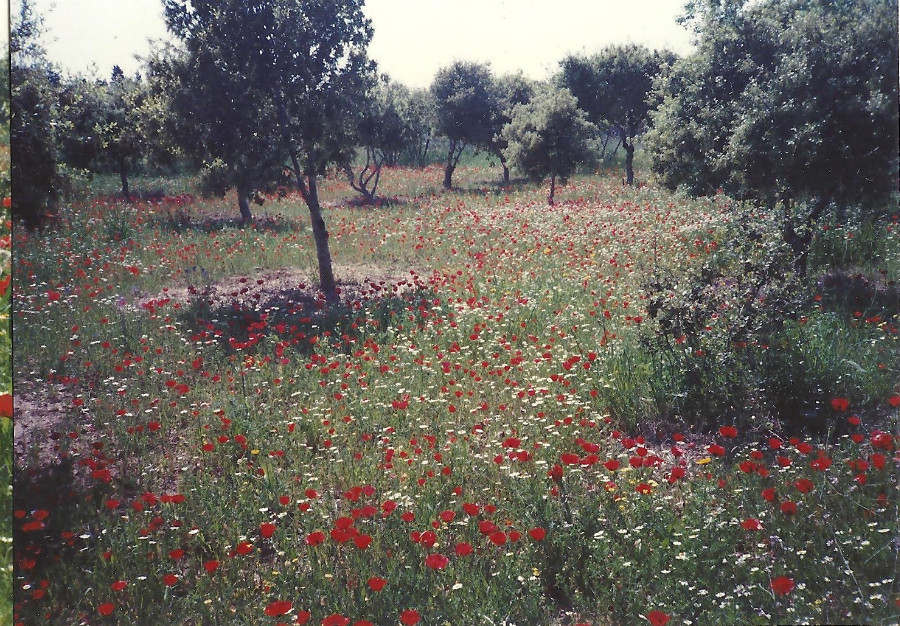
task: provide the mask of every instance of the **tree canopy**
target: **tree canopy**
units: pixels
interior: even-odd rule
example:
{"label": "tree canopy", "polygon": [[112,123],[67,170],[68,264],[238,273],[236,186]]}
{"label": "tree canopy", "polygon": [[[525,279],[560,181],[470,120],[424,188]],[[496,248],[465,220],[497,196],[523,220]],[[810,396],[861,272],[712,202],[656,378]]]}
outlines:
{"label": "tree canopy", "polygon": [[61,117],[58,105],[59,75],[48,61],[38,41],[43,26],[41,17],[35,13],[31,2],[23,0],[17,13],[13,15],[10,34],[10,128],[12,213],[30,227],[40,226],[55,211],[62,179],[58,166],[59,155],[55,139],[54,127]]}
{"label": "tree canopy", "polygon": [[750,199],[781,211],[784,237],[797,256],[796,270],[803,274],[815,224],[831,204],[877,206],[896,192],[898,165],[898,29],[896,5],[873,0],[849,3],[832,0],[805,0],[789,3],[771,1],[750,3],[734,0],[704,5],[691,16],[699,31],[698,52],[677,62],[657,88],[663,103],[653,115],[654,129],[647,135],[653,170],[662,183],[671,188],[682,186],[693,194],[709,194],[721,189],[739,198]]}
{"label": "tree canopy", "polygon": [[310,211],[319,267],[320,287],[329,300],[337,299],[328,243],[328,234],[318,201],[317,180],[329,162],[341,162],[355,143],[354,105],[374,79],[374,65],[367,59],[366,48],[373,34],[369,20],[362,14],[362,0],[339,3],[308,0],[238,0],[227,5],[209,0],[165,0],[166,18],[170,30],[183,41],[187,52],[183,67],[184,95],[201,130],[197,139],[212,165],[224,173],[223,184],[236,187],[245,219],[250,215],[246,200],[249,194],[272,184],[281,174],[281,165],[288,157],[296,183]]}
{"label": "tree canopy", "polygon": [[633,185],[634,138],[645,132],[650,122],[649,114],[653,104],[649,98],[655,77],[667,66],[676,60],[674,54],[667,51],[651,51],[642,46],[630,44],[607,47],[597,54],[589,57],[579,56],[569,56],[561,61],[561,72],[559,83],[570,90],[577,99],[579,107],[586,112],[589,120],[602,129],[610,128],[618,134],[626,155],[626,182]]}
{"label": "tree canopy", "polygon": [[438,71],[431,85],[431,91],[435,104],[436,131],[447,138],[449,142],[443,185],[446,190],[452,187],[452,176],[464,148],[468,145],[487,147],[494,135],[494,124],[500,105],[488,65],[466,62],[456,62],[450,66]]}
{"label": "tree canopy", "polygon": [[547,175],[552,178],[547,202],[553,203],[557,177],[563,181],[574,174],[579,164],[590,161],[593,155],[590,148],[590,140],[597,130],[578,107],[576,98],[567,89],[549,88],[536,95],[528,102],[517,105],[512,109],[510,122],[503,128],[503,135],[508,145],[504,152],[510,163],[534,181],[542,181]]}
{"label": "tree canopy", "polygon": [[509,142],[503,133],[503,129],[511,120],[512,110],[516,105],[528,102],[533,96],[535,87],[533,83],[522,75],[522,73],[501,76],[494,81],[493,87],[495,94],[496,105],[493,111],[491,134],[488,140],[487,149],[499,158],[503,172],[503,183],[509,183],[509,170],[505,154]]}

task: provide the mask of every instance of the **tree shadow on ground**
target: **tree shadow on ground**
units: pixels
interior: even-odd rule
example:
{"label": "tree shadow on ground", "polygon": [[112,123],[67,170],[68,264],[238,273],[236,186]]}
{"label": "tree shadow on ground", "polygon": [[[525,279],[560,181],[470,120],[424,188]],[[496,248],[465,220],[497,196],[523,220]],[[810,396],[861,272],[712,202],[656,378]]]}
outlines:
{"label": "tree shadow on ground", "polygon": [[173,233],[200,232],[208,234],[229,229],[240,230],[249,230],[279,234],[293,233],[303,231],[304,227],[300,220],[289,218],[275,214],[265,214],[256,216],[249,224],[245,224],[237,215],[228,215],[221,213],[192,213],[182,208],[178,208],[162,212],[157,215],[158,226],[162,229]]}
{"label": "tree shadow on ground", "polygon": [[243,299],[219,297],[198,291],[178,316],[198,341],[214,340],[220,344],[226,355],[238,353],[248,355],[256,353],[258,345],[268,338],[276,341],[275,352],[277,357],[286,347],[305,355],[313,354],[318,343],[326,343],[346,354],[360,337],[382,334],[393,322],[418,324],[422,322],[428,305],[436,296],[433,291],[417,277],[393,282],[383,280],[339,281],[340,302],[329,305],[321,294],[310,285],[282,286],[275,290],[268,290]]}
{"label": "tree shadow on ground", "polygon": [[452,192],[465,195],[475,195],[482,196],[487,193],[496,196],[503,195],[512,192],[519,191],[526,187],[537,184],[533,181],[527,178],[511,178],[509,182],[498,179],[475,181],[464,187],[453,186]]}

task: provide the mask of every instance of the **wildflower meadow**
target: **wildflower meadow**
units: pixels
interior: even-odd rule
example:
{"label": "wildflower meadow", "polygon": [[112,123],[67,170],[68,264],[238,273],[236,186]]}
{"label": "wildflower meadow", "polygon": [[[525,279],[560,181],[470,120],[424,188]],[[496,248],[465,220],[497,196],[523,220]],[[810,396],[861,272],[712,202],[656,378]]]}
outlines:
{"label": "wildflower meadow", "polygon": [[[694,337],[669,336],[659,307],[679,300],[658,284],[730,262],[723,235],[733,228],[765,230],[770,217],[759,213],[736,225],[734,203],[723,194],[694,201],[645,184],[626,188],[615,174],[578,175],[558,187],[553,206],[535,183],[497,184],[492,168],[461,165],[454,191],[440,189],[442,168],[385,168],[376,205],[359,205],[342,177],[329,175],[320,184],[341,302],[328,306],[315,288],[315,250],[305,207],[296,193],[272,194],[248,226],[240,227],[232,199],[195,197],[190,180],[138,181],[168,192],[151,200],[115,198],[99,176],[42,231],[15,231],[13,288],[18,467],[13,516],[15,624],[555,624],[897,623],[900,618],[900,429],[898,308],[882,298],[900,277],[900,227],[894,214],[866,233],[831,222],[818,233],[811,258],[836,258],[847,267],[871,267],[882,279],[867,299],[850,301],[835,274],[808,281],[801,315],[780,325],[779,344],[722,347],[718,331],[743,304],[727,288]],[[698,398],[723,397],[737,374],[762,376],[780,361],[809,423],[789,421],[752,393],[739,405],[699,403]],[[688,411],[706,408],[713,417],[700,423]],[[861,259],[877,240],[878,258]]]}

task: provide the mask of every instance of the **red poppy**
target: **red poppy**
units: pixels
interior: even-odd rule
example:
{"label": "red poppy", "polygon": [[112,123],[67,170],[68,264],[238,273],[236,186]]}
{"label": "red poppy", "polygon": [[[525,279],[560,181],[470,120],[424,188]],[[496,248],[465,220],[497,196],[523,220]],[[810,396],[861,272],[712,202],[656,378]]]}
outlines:
{"label": "red poppy", "polygon": [[489,535],[489,539],[494,545],[501,546],[506,543],[507,537],[505,533],[501,531],[495,531]]}
{"label": "red poppy", "polygon": [[873,448],[889,451],[892,449],[892,439],[891,434],[876,430],[872,433],[870,438]]}
{"label": "red poppy", "polygon": [[98,605],[97,609],[99,614],[103,616],[107,616],[113,613],[115,608],[115,604],[111,602],[105,602]]}
{"label": "red poppy", "polygon": [[814,484],[809,480],[804,478],[800,478],[792,484],[802,493],[807,493],[811,492],[814,488]]}
{"label": "red poppy", "polygon": [[276,524],[266,522],[261,524],[260,525],[260,535],[264,538],[268,539],[273,535],[276,529]]}
{"label": "red poppy", "polygon": [[797,510],[797,506],[794,502],[790,501],[783,501],[780,506],[780,510],[786,515],[794,515]]}
{"label": "red poppy", "polygon": [[849,402],[847,398],[837,397],[831,400],[831,405],[834,410],[842,412],[848,410],[849,406]]}
{"label": "red poppy", "polygon": [[480,509],[479,506],[473,503],[465,502],[462,506],[463,511],[468,515],[473,516],[478,515]]}
{"label": "red poppy", "polygon": [[0,416],[9,418],[13,418],[13,398],[12,394],[6,393],[0,395]]}
{"label": "red poppy", "polygon": [[647,483],[639,483],[635,488],[636,492],[644,495],[648,495],[652,493],[652,486]]}
{"label": "red poppy", "polygon": [[748,518],[741,523],[742,528],[749,531],[760,530],[763,528],[761,523],[758,519],[754,518]]}
{"label": "red poppy", "polygon": [[326,538],[324,532],[320,531],[317,531],[310,533],[306,536],[305,543],[310,546],[316,546],[324,542]]}
{"label": "red poppy", "polygon": [[163,583],[167,586],[174,586],[179,580],[177,575],[173,574],[167,574],[162,577]]}
{"label": "red poppy", "polygon": [[813,449],[813,447],[810,443],[806,442],[800,442],[795,445],[795,449],[801,454],[805,455],[810,453]]}
{"label": "red poppy", "polygon": [[203,567],[208,573],[212,573],[216,571],[220,564],[220,562],[216,560],[212,560],[204,562]]}
{"label": "red poppy", "polygon": [[496,524],[490,520],[481,520],[479,523],[479,529],[481,533],[486,535],[496,531],[498,528]]}
{"label": "red poppy", "polygon": [[420,615],[415,609],[409,609],[402,612],[400,618],[401,623],[407,626],[413,626],[420,621]]}
{"label": "red poppy", "polygon": [[727,438],[736,438],[738,434],[736,427],[732,426],[722,426],[719,430],[720,435]]}
{"label": "red poppy", "polygon": [[445,556],[438,553],[428,555],[425,559],[425,564],[428,568],[436,570],[444,570],[449,563],[449,559]]}
{"label": "red poppy", "polygon": [[122,579],[111,584],[110,589],[117,592],[125,589],[128,583]]}
{"label": "red poppy", "polygon": [[563,469],[560,465],[556,464],[547,472],[547,476],[554,481],[558,482],[562,479],[563,473]]}
{"label": "red poppy", "polygon": [[541,541],[545,538],[546,534],[546,529],[539,527],[537,527],[530,530],[528,534],[533,540],[537,541]]}
{"label": "red poppy", "polygon": [[384,588],[387,583],[385,579],[378,577],[372,577],[368,579],[367,584],[372,591],[379,592]]}
{"label": "red poppy", "polygon": [[283,601],[274,601],[267,606],[264,610],[265,614],[269,616],[279,616],[286,615],[292,608],[292,603],[289,601]]}
{"label": "red poppy", "polygon": [[648,613],[646,617],[652,626],[664,626],[668,623],[670,619],[669,615],[659,610],[655,610]]}
{"label": "red poppy", "polygon": [[775,489],[771,487],[765,489],[761,492],[762,498],[768,502],[774,501],[775,497]]}
{"label": "red poppy", "polygon": [[353,538],[354,543],[358,549],[363,550],[369,547],[372,542],[372,537],[364,534],[360,534]]}
{"label": "red poppy", "polygon": [[253,551],[253,544],[249,542],[242,542],[237,545],[236,549],[236,553],[242,555],[247,555]]}
{"label": "red poppy", "polygon": [[782,576],[773,579],[771,582],[771,588],[776,595],[785,595],[791,592],[795,588],[795,584],[793,578]]}
{"label": "red poppy", "polygon": [[613,459],[605,462],[604,467],[610,471],[614,471],[620,468],[620,461]]}
{"label": "red poppy", "polygon": [[473,553],[474,549],[472,545],[466,542],[461,542],[455,546],[455,551],[456,555],[461,557],[469,555]]}
{"label": "red poppy", "polygon": [[339,614],[333,614],[324,618],[321,622],[322,626],[347,626],[351,620]]}
{"label": "red poppy", "polygon": [[725,448],[718,444],[713,444],[707,447],[708,453],[714,456],[723,456],[725,453]]}

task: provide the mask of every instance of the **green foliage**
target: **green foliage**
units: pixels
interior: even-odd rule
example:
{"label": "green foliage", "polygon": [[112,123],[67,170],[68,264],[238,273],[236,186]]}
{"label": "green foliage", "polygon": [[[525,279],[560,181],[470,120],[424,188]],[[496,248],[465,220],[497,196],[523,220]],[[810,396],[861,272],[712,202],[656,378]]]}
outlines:
{"label": "green foliage", "polygon": [[504,184],[509,184],[509,169],[506,161],[505,150],[509,147],[508,139],[503,133],[503,128],[511,122],[513,108],[517,105],[529,102],[534,95],[535,85],[520,73],[502,76],[494,81],[495,96],[498,103],[492,121],[492,135],[486,147],[494,155],[500,160],[503,171],[503,180]]}
{"label": "green foliage", "polygon": [[798,273],[806,272],[806,257],[815,225],[831,205],[879,207],[895,193],[898,167],[898,35],[896,5],[873,0],[852,4],[825,0],[806,0],[794,3],[764,2],[748,4],[735,1],[709,7],[693,18],[699,23],[700,34],[697,52],[677,62],[659,82],[657,94],[663,102],[653,115],[654,129],[647,136],[654,171],[663,184],[673,189],[682,186],[693,194],[709,194],[720,188],[737,198],[752,199],[768,207],[780,206],[783,238],[793,248]]}
{"label": "green foliage", "polygon": [[560,62],[562,70],[558,79],[559,85],[570,90],[577,99],[579,108],[585,111],[589,120],[601,129],[615,132],[626,151],[626,172],[628,185],[633,183],[633,168],[634,138],[645,132],[650,123],[649,113],[654,103],[650,97],[654,79],[675,60],[675,55],[667,51],[651,51],[641,46],[630,44],[604,48],[601,52],[590,57],[568,56]]}
{"label": "green foliage", "polygon": [[[805,429],[819,433],[834,425],[826,400],[836,394],[852,399],[853,406],[871,408],[888,393],[897,373],[884,365],[896,357],[896,350],[884,344],[885,334],[871,323],[846,325],[852,313],[845,308],[818,305],[807,287],[792,270],[793,253],[767,215],[755,215],[744,208],[734,210],[738,217],[717,238],[703,262],[689,267],[656,272],[646,285],[648,317],[654,322],[641,340],[654,370],[649,379],[661,415],[677,418],[701,430],[711,430],[724,422],[759,427],[776,425],[789,431]],[[895,319],[900,310],[892,306],[866,312],[870,320]]]}
{"label": "green foliage", "polygon": [[254,63],[246,48],[235,46],[245,32],[251,38],[254,22],[242,20],[248,8],[216,9],[204,4],[191,11],[182,3],[170,2],[165,6],[170,28],[185,41],[186,54],[180,56],[170,55],[164,60],[166,67],[161,73],[168,77],[173,109],[178,120],[178,140],[181,148],[202,170],[205,179],[202,187],[206,192],[222,195],[231,188],[237,188],[239,199],[245,199],[257,192],[270,190],[281,180],[285,149],[278,134],[276,114],[265,87],[253,73]]}
{"label": "green foliage", "polygon": [[585,114],[578,108],[576,99],[568,90],[551,88],[533,97],[529,103],[516,105],[512,110],[511,121],[503,130],[503,135],[508,145],[504,152],[510,163],[535,182],[551,176],[551,185],[548,201],[553,204],[556,179],[566,180],[574,174],[579,164],[589,161],[593,156],[589,148],[589,140],[596,132],[596,127],[587,120]]}
{"label": "green foliage", "polygon": [[435,105],[435,130],[449,140],[448,156],[445,169],[444,188],[449,189],[452,185],[452,174],[466,145],[477,147],[486,147],[494,136],[494,122],[500,109],[500,103],[493,87],[493,78],[488,66],[469,62],[456,62],[450,66],[439,70],[435,76],[430,89]]}
{"label": "green foliage", "polygon": [[57,147],[54,140],[54,127],[59,117],[56,104],[59,76],[46,61],[42,50],[36,42],[41,30],[41,19],[34,14],[31,4],[25,1],[12,24],[10,43],[11,59],[10,143],[12,151],[16,156],[11,165],[12,193],[14,198],[13,215],[30,227],[36,227],[54,212],[62,182],[57,166]]}

